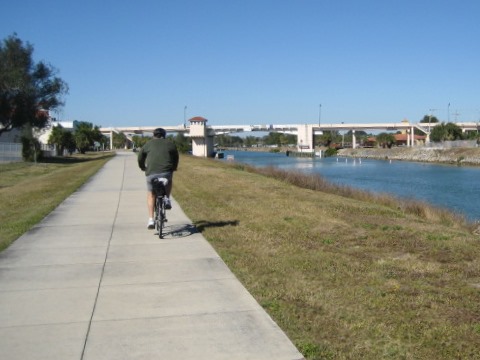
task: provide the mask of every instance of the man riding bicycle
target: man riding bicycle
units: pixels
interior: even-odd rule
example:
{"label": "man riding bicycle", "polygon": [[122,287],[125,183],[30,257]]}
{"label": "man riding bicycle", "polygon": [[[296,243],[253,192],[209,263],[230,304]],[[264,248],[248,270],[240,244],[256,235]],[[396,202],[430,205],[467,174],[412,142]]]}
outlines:
{"label": "man riding bicycle", "polygon": [[160,177],[168,179],[168,183],[166,186],[166,192],[168,199],[165,204],[167,209],[171,209],[170,196],[172,188],[173,172],[177,170],[179,159],[179,155],[176,146],[173,142],[166,139],[166,131],[162,128],[156,128],[153,133],[153,138],[142,147],[138,155],[138,164],[141,170],[145,171],[147,186],[147,205],[149,217],[147,227],[149,229],[155,229],[153,217],[154,212],[155,196],[152,186],[152,179]]}

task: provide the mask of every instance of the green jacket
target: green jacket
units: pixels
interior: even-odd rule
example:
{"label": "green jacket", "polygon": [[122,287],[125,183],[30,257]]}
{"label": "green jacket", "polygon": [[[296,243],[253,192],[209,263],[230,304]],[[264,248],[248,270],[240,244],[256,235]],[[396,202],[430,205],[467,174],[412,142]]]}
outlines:
{"label": "green jacket", "polygon": [[160,173],[177,171],[179,157],[178,151],[175,144],[171,141],[163,138],[154,138],[147,142],[141,149],[138,155],[138,166],[144,171],[146,176]]}

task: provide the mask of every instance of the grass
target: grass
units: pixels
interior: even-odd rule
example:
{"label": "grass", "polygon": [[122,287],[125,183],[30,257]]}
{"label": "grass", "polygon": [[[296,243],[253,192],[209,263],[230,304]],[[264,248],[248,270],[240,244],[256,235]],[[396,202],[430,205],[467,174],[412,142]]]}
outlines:
{"label": "grass", "polygon": [[223,162],[183,156],[175,177],[174,194],[182,208],[202,232],[236,275],[308,359],[429,359],[480,358],[480,237],[474,234],[472,225],[456,214],[421,203],[334,186],[319,178],[271,169],[257,169],[239,164],[230,165]]}
{"label": "grass", "polygon": [[16,239],[41,220],[66,198],[84,183],[114,155],[110,153],[93,153],[89,154],[62,158],[48,159],[44,162],[35,164],[22,162],[16,163],[0,164],[0,251],[6,248]]}
{"label": "grass", "polygon": [[[308,359],[427,359],[480,358],[480,232],[458,215],[413,200],[408,201],[332,185],[321,178],[282,171],[272,168],[258,169],[239,164],[182,156],[179,171],[175,174],[174,195],[182,207],[236,275]],[[64,159],[35,165],[22,163],[0,165],[0,248],[4,248],[40,220],[80,186],[106,162],[111,154],[90,154],[85,157]]]}

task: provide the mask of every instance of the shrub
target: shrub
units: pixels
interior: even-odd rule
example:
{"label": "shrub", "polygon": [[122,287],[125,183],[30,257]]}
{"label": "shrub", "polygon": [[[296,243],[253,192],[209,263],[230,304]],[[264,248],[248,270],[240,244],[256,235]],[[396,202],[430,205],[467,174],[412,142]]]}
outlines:
{"label": "shrub", "polygon": [[325,157],[329,157],[337,155],[338,152],[337,149],[333,148],[328,148],[325,152],[325,154],[324,152]]}

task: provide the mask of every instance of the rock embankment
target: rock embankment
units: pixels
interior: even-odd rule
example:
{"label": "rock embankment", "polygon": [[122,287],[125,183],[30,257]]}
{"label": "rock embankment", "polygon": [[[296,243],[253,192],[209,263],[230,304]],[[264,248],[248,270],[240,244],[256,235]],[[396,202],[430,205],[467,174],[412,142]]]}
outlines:
{"label": "rock embankment", "polygon": [[411,148],[403,147],[396,147],[391,149],[375,148],[340,149],[337,155],[342,156],[358,158],[366,158],[388,160],[398,160],[440,163],[462,165],[467,165],[480,166],[480,148],[452,148],[448,149],[417,147]]}

